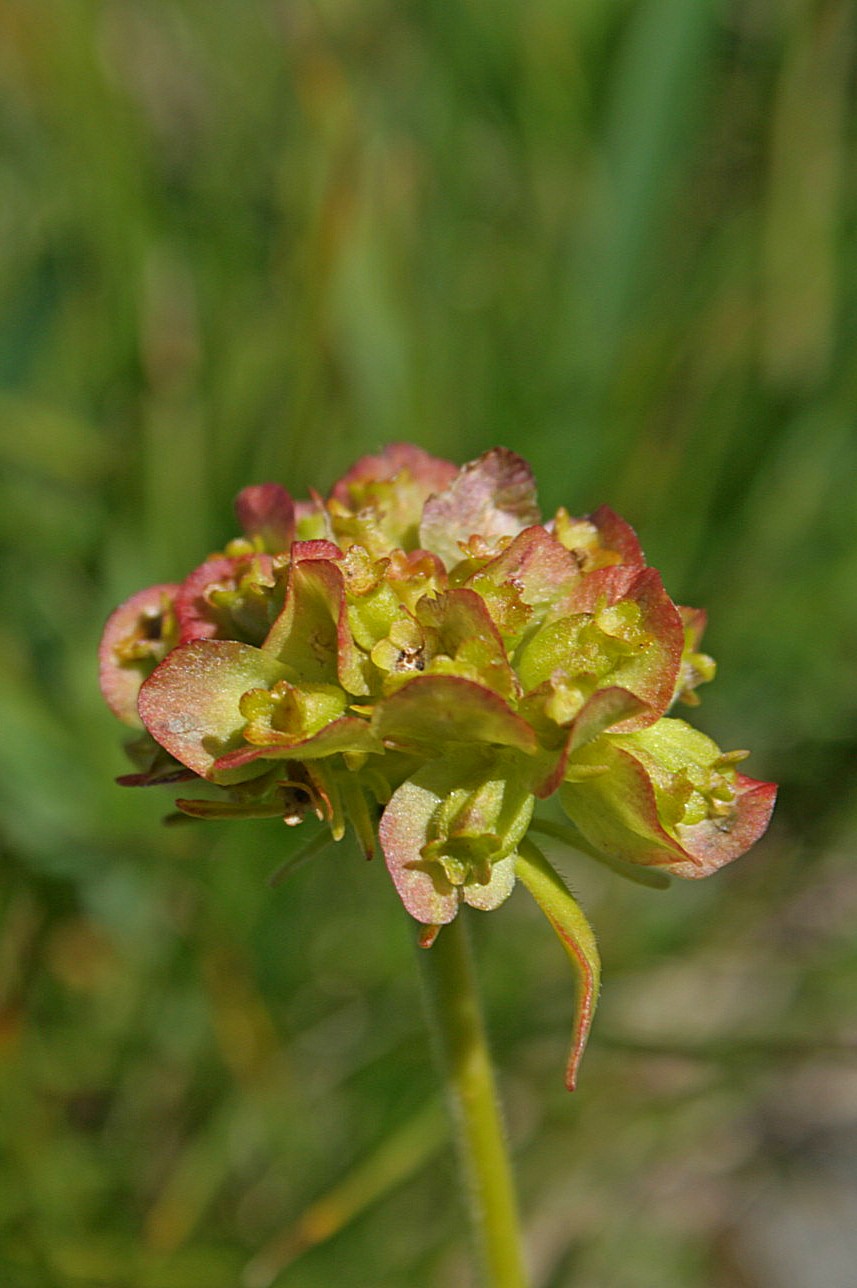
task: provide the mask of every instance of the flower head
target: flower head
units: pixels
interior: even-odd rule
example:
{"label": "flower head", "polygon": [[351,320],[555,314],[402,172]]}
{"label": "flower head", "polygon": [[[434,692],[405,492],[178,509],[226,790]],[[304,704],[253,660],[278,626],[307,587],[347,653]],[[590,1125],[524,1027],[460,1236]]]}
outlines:
{"label": "flower head", "polygon": [[296,502],[276,483],[245,488],[235,503],[241,534],[178,583],[159,585],[132,596],[109,618],[100,649],[102,691],[115,715],[148,734],[149,761],[130,783],[202,779],[220,789],[221,801],[179,799],[179,808],[196,817],[279,816],[294,825],[312,812],[340,839],[350,823],[368,857],[379,843],[396,889],[428,941],[467,904],[487,911],[505,901],[520,875],[562,937],[590,999],[579,1017],[568,1081],[572,1084],[597,987],[597,953],[579,909],[528,838],[536,803],[556,793],[576,848],[606,860],[693,878],[707,875],[745,851],[766,829],[776,790],[737,771],[744,753],[722,753],[712,741],[669,713],[677,701],[694,704],[698,685],[714,676],[714,663],[699,650],[705,614],[673,604],[629,526],[606,506],[581,519],[561,511],[542,522],[530,466],[511,451],[496,448],[460,469],[411,445],[396,444],[357,462],[323,498]]}

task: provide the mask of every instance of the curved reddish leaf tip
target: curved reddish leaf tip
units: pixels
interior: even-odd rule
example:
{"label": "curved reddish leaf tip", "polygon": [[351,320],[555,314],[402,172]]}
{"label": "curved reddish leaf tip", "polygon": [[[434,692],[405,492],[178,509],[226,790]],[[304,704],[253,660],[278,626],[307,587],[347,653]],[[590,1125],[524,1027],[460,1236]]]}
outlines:
{"label": "curved reddish leaf tip", "polygon": [[165,606],[170,606],[180,588],[177,583],[156,585],[137,592],[115,609],[106,622],[99,648],[99,681],[102,694],[110,710],[122,721],[131,725],[141,724],[136,707],[141,684],[160,659],[157,646],[161,633]]}
{"label": "curved reddish leaf tip", "polygon": [[435,942],[442,928],[440,925],[424,925],[419,928],[418,939],[417,941],[420,948],[427,949],[431,947]]}
{"label": "curved reddish leaf tip", "polygon": [[331,492],[332,498],[347,506],[350,502],[352,485],[370,482],[380,482],[394,479],[403,469],[407,469],[413,480],[420,484],[427,495],[441,490],[449,484],[458,472],[458,467],[451,462],[437,457],[410,443],[395,442],[386,446],[379,454],[362,456],[334,485]]}
{"label": "curved reddish leaf tip", "polygon": [[235,513],[246,537],[261,539],[267,551],[277,553],[287,550],[294,536],[295,522],[295,505],[291,495],[280,485],[273,482],[245,487],[237,496],[235,502]]}

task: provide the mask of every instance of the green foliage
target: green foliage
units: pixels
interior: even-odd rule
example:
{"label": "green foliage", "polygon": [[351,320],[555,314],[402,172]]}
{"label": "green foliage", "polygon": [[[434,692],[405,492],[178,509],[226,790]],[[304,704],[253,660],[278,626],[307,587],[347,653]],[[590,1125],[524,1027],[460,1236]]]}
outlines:
{"label": "green foliage", "polygon": [[172,581],[219,546],[238,487],[275,478],[297,495],[328,486],[358,454],[403,437],[458,461],[503,442],[532,461],[545,511],[612,505],[631,520],[674,596],[707,607],[719,679],[695,719],[720,743],[754,747],[753,773],[783,782],[778,829],[748,865],[665,897],[561,858],[598,932],[611,977],[575,1103],[556,1081],[569,1022],[565,964],[523,898],[477,924],[490,1025],[505,1076],[539,1284],[721,1285],[743,1273],[776,1283],[776,1239],[746,1238],[746,1197],[791,1194],[770,1139],[784,1141],[796,1187],[816,1197],[823,1177],[801,1148],[811,1135],[852,1166],[834,1114],[848,1084],[841,1044],[855,981],[852,874],[857,605],[855,388],[854,9],[848,2],[731,5],[663,0],[422,3],[70,3],[0,3],[0,473],[3,875],[0,962],[0,1277],[13,1284],[172,1288],[279,1282],[294,1286],[451,1283],[463,1271],[462,1227],[437,1126],[408,939],[383,871],[329,849],[272,892],[264,877],[305,843],[275,820],[160,827],[172,795],[113,787],[125,764],[97,691],[94,658],[106,614],[139,586]]}

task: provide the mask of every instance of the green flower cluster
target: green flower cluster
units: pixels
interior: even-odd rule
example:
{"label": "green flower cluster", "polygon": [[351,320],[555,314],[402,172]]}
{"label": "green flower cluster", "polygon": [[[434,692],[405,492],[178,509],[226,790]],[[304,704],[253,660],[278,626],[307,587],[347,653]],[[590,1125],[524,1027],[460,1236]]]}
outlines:
{"label": "green flower cluster", "polygon": [[693,704],[696,686],[713,675],[713,661],[698,650],[705,615],[673,604],[629,526],[606,506],[580,520],[563,511],[542,523],[530,467],[511,451],[496,448],[460,469],[407,444],[397,444],[361,460],[336,483],[329,497],[296,502],[275,483],[244,489],[235,504],[243,534],[177,584],[158,585],[133,596],[108,619],[101,647],[101,685],[114,714],[146,731],[137,748],[141,771],[122,781],[143,784],[200,779],[221,788],[218,799],[178,800],[180,810],[197,817],[279,816],[291,825],[314,813],[339,840],[350,823],[367,857],[379,844],[404,907],[423,925],[426,945],[463,903],[488,911],[507,898],[518,875],[539,899],[593,990],[598,978],[594,944],[581,949],[586,932],[562,929],[563,913],[538,893],[546,868],[527,838],[536,802],[556,793],[578,848],[610,862],[662,869],[682,877],[703,877],[745,851],[766,830],[776,788],[743,776],[736,767],[745,753],[722,753],[710,739],[668,713],[678,699]]}

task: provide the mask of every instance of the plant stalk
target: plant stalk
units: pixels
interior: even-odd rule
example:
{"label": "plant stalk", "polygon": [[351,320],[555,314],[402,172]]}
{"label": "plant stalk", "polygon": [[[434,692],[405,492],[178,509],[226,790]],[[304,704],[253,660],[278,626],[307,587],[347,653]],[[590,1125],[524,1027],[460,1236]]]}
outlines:
{"label": "plant stalk", "polygon": [[506,1137],[500,1113],[491,1059],[488,1051],[468,930],[463,909],[454,921],[442,929],[432,947],[419,952],[426,989],[428,1015],[452,1113],[453,1129],[476,1242],[481,1256],[485,1284],[490,1288],[527,1288],[518,1210]]}

